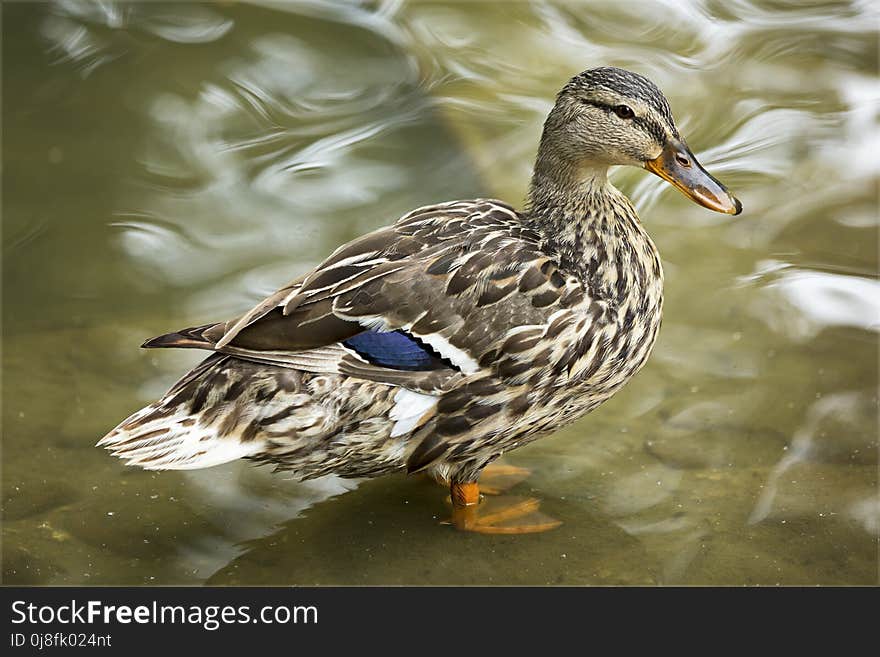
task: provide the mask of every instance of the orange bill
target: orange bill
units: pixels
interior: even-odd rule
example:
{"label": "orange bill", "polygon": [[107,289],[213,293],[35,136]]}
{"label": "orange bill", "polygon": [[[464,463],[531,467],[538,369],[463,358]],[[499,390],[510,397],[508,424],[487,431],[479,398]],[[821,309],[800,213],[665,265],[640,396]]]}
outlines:
{"label": "orange bill", "polygon": [[725,187],[702,167],[693,154],[683,142],[670,141],[658,158],[645,162],[645,168],[673,185],[695,202],[709,209],[726,214],[738,215],[742,210],[742,205]]}

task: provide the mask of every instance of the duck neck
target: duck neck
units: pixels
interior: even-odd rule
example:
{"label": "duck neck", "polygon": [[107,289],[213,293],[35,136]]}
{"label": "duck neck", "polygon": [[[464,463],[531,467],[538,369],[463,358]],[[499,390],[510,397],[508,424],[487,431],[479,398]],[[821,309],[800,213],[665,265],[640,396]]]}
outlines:
{"label": "duck neck", "polygon": [[620,237],[622,233],[642,232],[635,210],[626,198],[608,181],[608,165],[588,163],[575,168],[571,164],[548,160],[539,154],[530,187],[528,207],[525,214],[530,225],[543,235],[548,243],[578,269],[584,264],[582,256],[586,255],[591,244],[600,243]]}
{"label": "duck neck", "polygon": [[625,297],[647,293],[649,287],[662,285],[662,274],[656,249],[641,224],[634,208],[627,198],[609,182],[607,165],[582,166],[578,168],[562,166],[555,162],[546,162],[539,156],[531,183],[528,205],[524,214],[527,222],[544,238],[545,249],[556,254],[565,268],[576,274],[603,297],[620,301]]}
{"label": "duck neck", "polygon": [[591,223],[596,209],[607,205],[608,197],[620,195],[608,180],[608,166],[592,163],[578,167],[539,156],[530,185],[527,213],[531,222],[562,241],[576,239],[579,225]]}

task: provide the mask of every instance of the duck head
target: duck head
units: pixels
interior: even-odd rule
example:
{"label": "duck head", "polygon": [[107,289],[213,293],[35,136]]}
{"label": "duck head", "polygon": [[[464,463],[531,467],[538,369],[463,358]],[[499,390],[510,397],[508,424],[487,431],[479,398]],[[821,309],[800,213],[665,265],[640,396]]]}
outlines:
{"label": "duck head", "polygon": [[555,105],[546,121],[539,151],[536,173],[540,167],[555,169],[570,178],[588,178],[597,171],[606,171],[611,165],[629,165],[644,168],[670,183],[695,202],[714,211],[735,215],[742,211],[741,203],[717,180],[701,166],[675,125],[667,100],[659,89],[645,77],[619,68],[603,67],[588,70],[572,78],[559,93]]}

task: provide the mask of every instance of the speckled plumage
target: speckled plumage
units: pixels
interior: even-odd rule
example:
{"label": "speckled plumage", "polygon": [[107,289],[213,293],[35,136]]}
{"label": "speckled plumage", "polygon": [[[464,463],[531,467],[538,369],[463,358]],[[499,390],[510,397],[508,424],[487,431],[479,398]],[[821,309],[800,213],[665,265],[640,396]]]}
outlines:
{"label": "speckled plumage", "polygon": [[[658,254],[629,201],[606,180],[609,162],[599,156],[605,136],[613,143],[613,158],[655,158],[667,140],[679,139],[663,96],[647,79],[618,69],[595,69],[573,79],[561,93],[545,127],[527,207],[522,213],[499,201],[483,199],[449,202],[417,209],[390,225],[341,247],[311,273],[287,285],[240,318],[165,335],[147,342],[146,347],[194,347],[215,352],[154,404],[128,418],[99,442],[130,463],[152,469],[201,467],[242,457],[270,463],[303,479],[331,473],[351,477],[374,476],[397,471],[426,471],[443,480],[471,483],[491,460],[581,416],[608,399],[645,364],[655,341],[661,320],[663,275]],[[623,98],[628,88],[645,126],[619,125],[606,106],[609,92]],[[425,352],[414,360],[409,353],[395,366],[394,344]],[[403,339],[382,339],[392,331],[401,332]]]}

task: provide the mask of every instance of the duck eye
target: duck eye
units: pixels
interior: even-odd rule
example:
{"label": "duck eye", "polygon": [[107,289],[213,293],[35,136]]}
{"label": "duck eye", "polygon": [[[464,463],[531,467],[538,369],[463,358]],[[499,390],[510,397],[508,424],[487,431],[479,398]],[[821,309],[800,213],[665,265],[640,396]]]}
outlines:
{"label": "duck eye", "polygon": [[618,117],[624,119],[632,119],[635,115],[633,110],[629,107],[625,105],[620,105],[613,108],[613,110]]}

